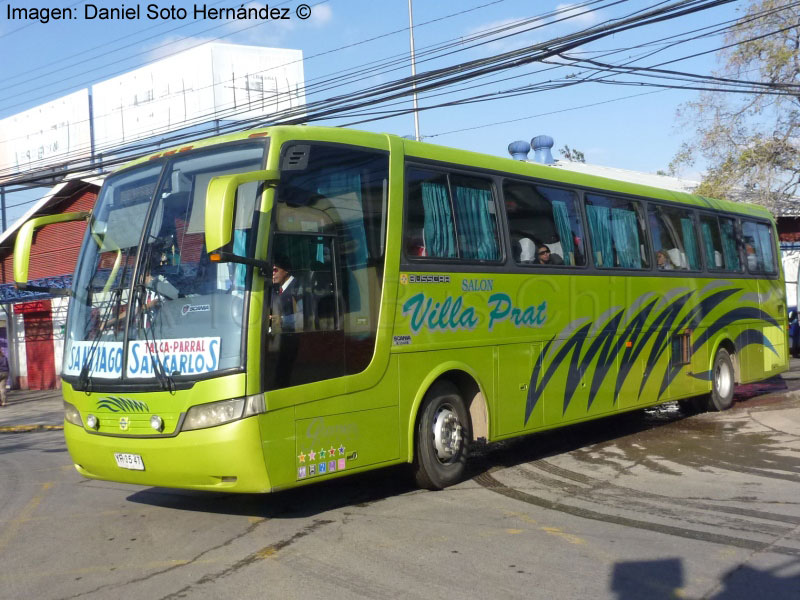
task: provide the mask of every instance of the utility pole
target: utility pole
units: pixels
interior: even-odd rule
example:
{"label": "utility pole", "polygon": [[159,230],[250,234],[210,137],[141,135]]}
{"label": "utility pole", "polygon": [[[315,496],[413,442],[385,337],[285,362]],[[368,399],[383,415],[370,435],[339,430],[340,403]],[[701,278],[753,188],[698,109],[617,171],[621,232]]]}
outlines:
{"label": "utility pole", "polygon": [[[409,29],[410,35],[410,53],[412,78],[416,80],[415,49],[413,27],[413,15],[412,0],[408,0],[409,21],[410,25]],[[415,135],[416,142],[421,140],[420,134],[418,110],[418,100],[416,90],[416,83],[414,80],[411,87],[414,91],[413,96]]]}
{"label": "utility pole", "polygon": [[7,228],[6,207],[6,201],[5,186],[0,187],[0,201],[2,224],[2,232],[5,232]]}

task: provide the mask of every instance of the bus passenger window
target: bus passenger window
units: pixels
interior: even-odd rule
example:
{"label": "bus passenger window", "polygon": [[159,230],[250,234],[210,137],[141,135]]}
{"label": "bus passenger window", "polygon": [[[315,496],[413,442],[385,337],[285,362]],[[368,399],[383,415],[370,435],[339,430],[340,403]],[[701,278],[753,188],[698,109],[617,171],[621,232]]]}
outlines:
{"label": "bus passenger window", "polygon": [[511,237],[512,254],[516,263],[523,265],[540,264],[576,266],[585,265],[582,224],[576,206],[576,197],[573,191],[506,180],[503,186],[504,198]]}
{"label": "bus passenger window", "polygon": [[[700,215],[700,230],[703,247],[705,251],[708,269],[714,271],[730,271],[737,272],[741,270],[734,232],[733,223],[730,219],[724,219],[709,215]],[[724,234],[727,228],[728,234]]]}
{"label": "bus passenger window", "polygon": [[742,234],[744,245],[747,270],[752,273],[775,273],[774,244],[770,227],[764,224],[742,220]]}
{"label": "bus passenger window", "polygon": [[415,169],[409,169],[407,174],[408,198],[404,240],[405,256],[416,258],[420,257],[474,261],[497,261],[501,258],[493,186],[489,180],[475,177]]}
{"label": "bus passenger window", "polygon": [[640,269],[649,267],[648,254],[645,249],[646,240],[642,207],[639,202],[593,194],[586,194],[587,220],[596,267],[607,268]]}
{"label": "bus passenger window", "polygon": [[657,261],[657,268],[661,269],[692,270],[697,271],[701,269],[701,261],[693,215],[689,210],[679,208],[663,206],[651,203],[648,212],[648,217],[654,250],[657,256],[664,257]]}

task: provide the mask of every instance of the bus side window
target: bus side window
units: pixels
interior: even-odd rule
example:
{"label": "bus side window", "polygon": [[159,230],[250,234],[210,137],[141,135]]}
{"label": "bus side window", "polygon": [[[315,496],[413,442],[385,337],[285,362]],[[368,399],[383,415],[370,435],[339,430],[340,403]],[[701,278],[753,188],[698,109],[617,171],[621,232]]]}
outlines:
{"label": "bus side window", "polygon": [[515,262],[524,265],[541,263],[537,256],[537,250],[545,247],[552,253],[550,263],[568,266],[579,266],[585,264],[585,255],[583,245],[583,230],[576,204],[576,194],[572,191],[563,189],[506,180],[503,186],[504,199],[511,237],[512,253]]}
{"label": "bus side window", "polygon": [[725,271],[737,272],[741,272],[743,266],[739,255],[736,236],[736,229],[734,220],[729,218],[719,217],[720,232],[723,251],[724,267]]}
{"label": "bus side window", "polygon": [[775,273],[774,244],[770,227],[765,224],[744,220],[742,222],[742,233],[744,244],[746,265],[749,272],[762,273]]}
{"label": "bus side window", "polygon": [[702,268],[701,259],[693,215],[689,210],[673,207],[662,206],[651,202],[648,212],[648,217],[653,245],[657,258],[657,268],[662,269],[692,270],[697,271]]}
{"label": "bus side window", "polygon": [[642,208],[640,202],[594,194],[585,194],[587,221],[596,266],[603,268],[642,269],[649,267],[648,253],[644,250],[646,246],[646,238]]}
{"label": "bus side window", "polygon": [[700,215],[700,226],[701,242],[705,252],[708,270],[716,271],[738,271],[738,256],[734,237],[725,238],[721,233],[719,223],[716,216],[708,215]]}
{"label": "bus side window", "polygon": [[460,259],[466,261],[497,261],[501,258],[495,200],[491,181],[483,178],[410,168],[406,177],[408,192],[404,242],[406,256],[416,258]]}

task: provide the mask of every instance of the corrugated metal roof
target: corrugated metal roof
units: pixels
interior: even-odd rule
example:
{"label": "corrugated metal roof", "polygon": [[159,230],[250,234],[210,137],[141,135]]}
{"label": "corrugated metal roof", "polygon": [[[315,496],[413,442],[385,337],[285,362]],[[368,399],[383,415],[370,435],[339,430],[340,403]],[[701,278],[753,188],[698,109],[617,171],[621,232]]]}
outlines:
{"label": "corrugated metal roof", "polygon": [[82,186],[90,185],[101,186],[105,176],[89,175],[79,175],[66,180],[54,186],[50,192],[34,203],[32,207],[13,223],[10,227],[0,234],[0,246],[3,246],[5,242],[15,235],[18,229],[27,221],[39,213],[44,211],[51,205],[71,195]]}

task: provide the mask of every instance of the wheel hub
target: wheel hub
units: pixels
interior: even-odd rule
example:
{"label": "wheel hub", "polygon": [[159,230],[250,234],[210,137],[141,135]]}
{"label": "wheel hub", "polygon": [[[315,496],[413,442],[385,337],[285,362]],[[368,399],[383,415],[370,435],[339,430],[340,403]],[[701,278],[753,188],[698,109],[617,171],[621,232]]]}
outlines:
{"label": "wheel hub", "polygon": [[730,371],[728,367],[725,363],[720,362],[717,366],[715,376],[716,381],[715,381],[718,392],[722,397],[727,397],[731,390],[732,384],[732,379]]}
{"label": "wheel hub", "polygon": [[462,443],[462,427],[455,412],[448,407],[443,407],[435,416],[433,429],[435,450],[439,459],[443,461],[449,460],[458,454]]}

